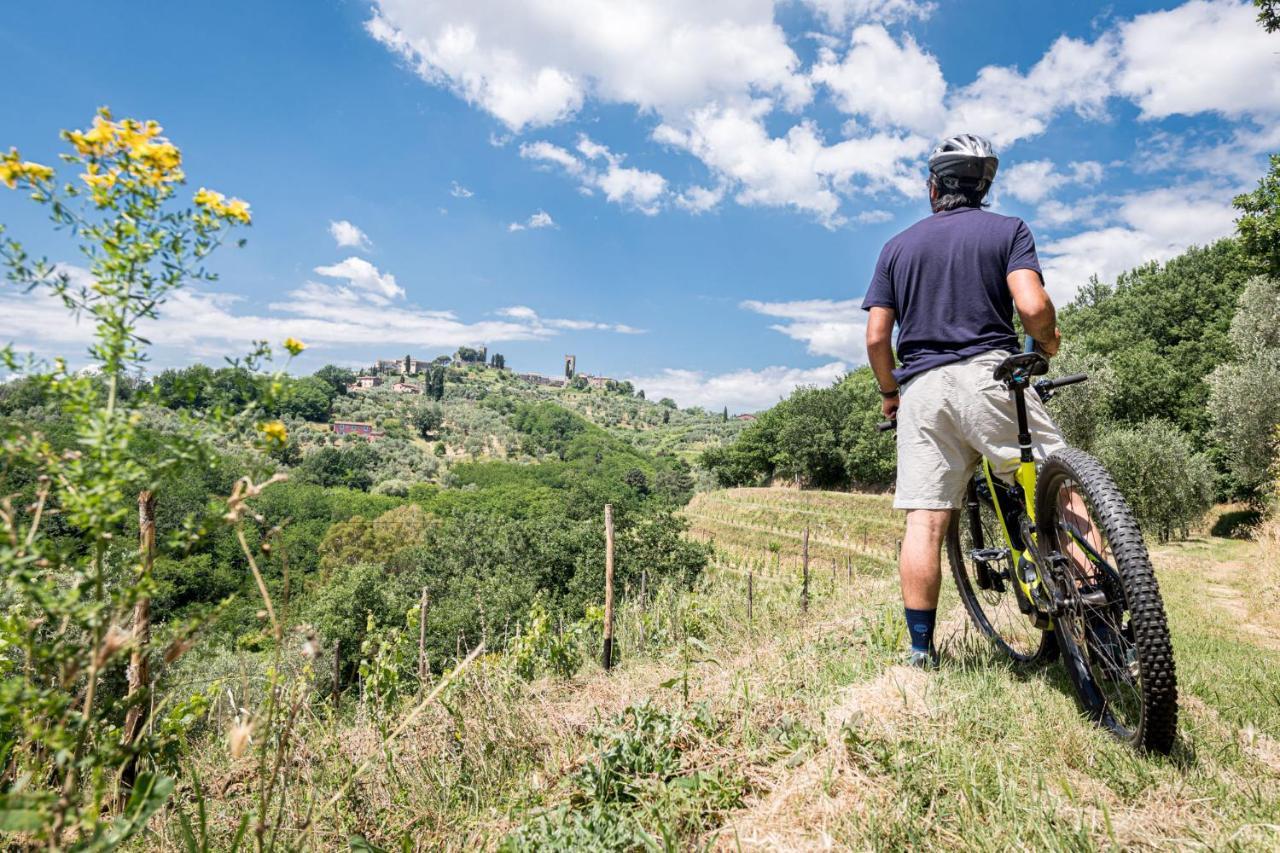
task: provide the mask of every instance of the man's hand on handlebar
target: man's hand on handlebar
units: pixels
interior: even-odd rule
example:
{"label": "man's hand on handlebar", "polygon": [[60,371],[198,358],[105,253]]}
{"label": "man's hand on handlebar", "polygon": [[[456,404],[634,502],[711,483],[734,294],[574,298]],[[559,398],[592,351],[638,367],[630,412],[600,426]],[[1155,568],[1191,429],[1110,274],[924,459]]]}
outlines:
{"label": "man's hand on handlebar", "polygon": [[882,399],[882,412],[885,418],[891,420],[895,419],[900,405],[900,396],[896,395]]}

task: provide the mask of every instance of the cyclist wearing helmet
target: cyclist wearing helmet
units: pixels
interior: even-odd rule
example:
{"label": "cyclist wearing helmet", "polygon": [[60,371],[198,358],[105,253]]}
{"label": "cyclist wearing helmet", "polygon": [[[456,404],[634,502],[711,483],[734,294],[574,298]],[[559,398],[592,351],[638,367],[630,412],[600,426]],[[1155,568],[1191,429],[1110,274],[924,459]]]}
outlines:
{"label": "cyclist wearing helmet", "polygon": [[[966,484],[981,456],[1009,462],[1002,475],[1011,475],[1018,462],[1017,430],[1012,397],[992,376],[997,364],[1020,349],[1012,319],[1016,307],[1024,328],[1047,356],[1057,353],[1060,340],[1054,307],[1044,288],[1032,234],[1023,220],[982,210],[999,161],[987,139],[963,133],[941,142],[929,158],[928,188],[933,213],[888,241],[880,255],[862,307],[869,312],[866,341],[869,361],[880,386],[885,417],[897,419],[898,470],[894,508],[907,511],[899,568],[913,665],[927,668],[937,663],[933,632],[941,577],[940,549],[953,510],[960,508]],[[1028,394],[1026,401],[1038,459],[1066,446],[1037,395]],[[896,321],[899,365],[895,368],[892,335]]]}

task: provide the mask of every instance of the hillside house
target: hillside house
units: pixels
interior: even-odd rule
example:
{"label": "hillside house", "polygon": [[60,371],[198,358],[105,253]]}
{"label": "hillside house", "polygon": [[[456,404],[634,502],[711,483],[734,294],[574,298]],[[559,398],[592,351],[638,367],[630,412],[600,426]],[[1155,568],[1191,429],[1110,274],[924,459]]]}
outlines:
{"label": "hillside house", "polygon": [[377,435],[372,424],[366,422],[334,421],[331,425],[332,431],[338,435],[358,435],[369,440],[374,439]]}
{"label": "hillside house", "polygon": [[396,382],[391,387],[393,391],[398,393],[421,394],[423,390],[419,386],[411,383],[403,382]]}
{"label": "hillside house", "polygon": [[577,374],[587,381],[588,387],[597,389],[606,388],[611,379],[607,377],[599,376],[588,374]]}
{"label": "hillside house", "polygon": [[381,378],[374,375],[363,375],[358,377],[353,385],[349,386],[352,390],[359,389],[367,389],[376,387],[382,384]]}
{"label": "hillside house", "polygon": [[753,414],[739,414],[735,416],[735,420],[742,421],[754,421],[758,418]]}

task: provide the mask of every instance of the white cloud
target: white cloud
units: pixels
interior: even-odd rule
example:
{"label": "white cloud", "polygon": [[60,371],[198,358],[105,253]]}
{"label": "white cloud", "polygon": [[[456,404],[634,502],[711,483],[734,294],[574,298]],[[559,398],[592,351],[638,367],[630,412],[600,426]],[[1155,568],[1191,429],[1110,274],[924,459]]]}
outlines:
{"label": "white cloud", "polygon": [[854,221],[860,224],[878,224],[890,221],[894,218],[894,214],[888,211],[879,209],[873,209],[860,212],[854,217]]}
{"label": "white cloud", "polygon": [[581,134],[576,147],[581,158],[563,148],[544,141],[522,144],[520,154],[524,158],[556,165],[580,182],[580,189],[588,196],[599,190],[611,202],[632,208],[648,215],[657,214],[668,192],[666,179],[658,173],[623,166],[624,155],[615,154],[607,147]]}
{"label": "white cloud", "polygon": [[450,191],[451,196],[461,199],[473,198],[474,192],[458,183],[459,182],[453,180]]}
{"label": "white cloud", "polygon": [[813,355],[831,356],[856,364],[866,363],[865,336],[866,324],[865,313],[861,309],[861,299],[841,300],[816,299],[785,302],[765,302],[750,300],[743,302],[740,307],[767,316],[783,319],[788,322],[775,324],[771,328],[806,344],[807,352]]}
{"label": "white cloud", "polygon": [[900,45],[881,25],[865,25],[853,30],[850,49],[840,60],[832,50],[823,49],[811,77],[830,89],[839,108],[845,113],[866,116],[876,127],[897,126],[931,134],[935,134],[945,120],[943,101],[947,86],[937,59],[921,49],[910,35],[904,35]]}
{"label": "white cloud", "polygon": [[999,191],[1017,200],[1032,204],[1038,203],[1052,195],[1056,190],[1065,185],[1090,186],[1100,181],[1104,170],[1102,165],[1095,161],[1071,162],[1067,173],[1060,172],[1052,161],[1045,159],[1017,163],[1005,169],[998,179]]}
{"label": "white cloud", "polygon": [[346,247],[368,249],[371,243],[366,234],[359,227],[346,220],[330,221],[329,232],[334,239],[338,247],[342,248]]}
{"label": "white cloud", "polygon": [[[333,347],[406,346],[435,349],[483,345],[522,340],[547,340],[569,330],[589,330],[636,335],[643,331],[625,324],[541,317],[525,305],[499,310],[500,319],[467,322],[452,311],[428,309],[401,299],[393,304],[375,287],[364,285],[334,285],[308,281],[262,308],[246,309],[244,297],[188,286],[174,292],[159,309],[158,319],[141,322],[138,332],[154,344],[154,362],[160,365],[183,364],[195,359],[215,359],[246,354],[257,340],[279,342],[289,335],[305,341],[313,351]],[[0,290],[0,338],[43,356],[69,355],[68,346],[86,346],[92,339],[92,324],[69,314],[61,301],[40,290],[21,294]],[[87,270],[65,264],[61,267],[78,287],[93,283]],[[343,278],[359,278],[358,271],[340,265]],[[378,274],[383,281],[395,281],[389,274]]]}
{"label": "white cloud", "polygon": [[524,222],[513,222],[508,225],[508,232],[514,232],[532,229],[555,228],[556,224],[550,215],[543,210],[539,210],[534,213]]}
{"label": "white cloud", "polygon": [[644,330],[625,324],[572,319],[541,317],[532,307],[521,305],[505,307],[496,311],[498,315],[528,323],[531,328],[538,329],[581,331],[607,331],[623,334],[644,334]]}
{"label": "white cloud", "polygon": [[1113,280],[1119,273],[1149,261],[1166,261],[1192,245],[1205,245],[1233,232],[1235,211],[1230,203],[1231,193],[1220,186],[1201,184],[1131,193],[1114,198],[1094,200],[1095,205],[1110,205],[1092,229],[1045,243],[1040,249],[1046,284],[1051,295],[1060,303],[1068,299],[1095,273],[1103,280]]}
{"label": "white cloud", "polygon": [[[507,0],[376,0],[368,33],[405,59],[426,82],[451,89],[504,124],[509,133],[493,139],[499,145],[528,129],[569,120],[589,101],[627,105],[657,124],[652,139],[698,158],[710,174],[685,190],[673,190],[663,175],[631,165],[586,136],[574,150],[539,141],[520,146],[521,156],[565,169],[584,195],[597,195],[650,215],[671,206],[695,212],[712,209],[726,196],[742,204],[793,208],[832,228],[846,222],[845,202],[886,193],[916,199],[922,194],[923,158],[936,135],[961,130],[987,135],[1001,148],[1044,133],[1058,116],[1072,112],[1088,121],[1109,121],[1108,106],[1114,97],[1131,97],[1148,118],[1208,111],[1230,116],[1273,117],[1280,111],[1280,53],[1252,21],[1252,12],[1242,0],[1192,0],[1176,8],[1113,23],[1092,41],[1061,36],[1028,68],[986,65],[968,85],[948,85],[936,59],[910,36],[890,33],[882,24],[927,16],[935,4],[916,0],[656,0],[511,3]],[[820,46],[817,62],[806,70],[776,20],[779,6],[804,2],[829,29],[814,36]],[[809,108],[814,86],[825,86],[849,117],[840,138],[824,135]]]}
{"label": "white cloud", "polygon": [[705,162],[722,181],[736,189],[735,199],[743,205],[788,206],[812,214],[828,228],[843,224],[840,195],[852,190],[856,180],[871,191],[889,188],[908,194],[918,193],[924,182],[909,164],[928,148],[928,141],[916,135],[879,134],[827,145],[814,124],[806,121],[792,127],[784,137],[771,137],[763,123],[771,105],[759,100],[746,107],[709,107],[694,113],[686,130],[667,123],[657,127],[653,135],[657,141],[686,150]]}
{"label": "white cloud", "polygon": [[1146,118],[1160,118],[1176,114],[1188,115],[1203,112],[1218,112],[1228,116],[1248,114],[1277,115],[1280,111],[1280,54],[1274,37],[1267,34],[1256,22],[1256,10],[1252,4],[1230,0],[1192,0],[1174,9],[1141,15],[1119,27],[1122,66],[1117,78],[1117,89],[1134,100]]}
{"label": "white cloud", "polygon": [[495,116],[514,131],[555,122],[576,112],[589,94],[605,102],[634,104],[643,109],[674,110],[752,91],[779,96],[797,105],[809,99],[808,85],[781,27],[775,24],[773,0],[700,0],[694,4],[672,0],[634,0],[623,5],[609,0],[510,3],[505,0],[443,0],[424,4],[415,0],[376,0],[376,11],[366,27],[371,35],[410,63],[426,82],[447,86]]}
{"label": "white cloud", "polygon": [[998,146],[1005,146],[1024,138],[1042,133],[1051,119],[1063,110],[1072,110],[1086,118],[1098,120],[1105,116],[1105,105],[1112,92],[1112,77],[1116,60],[1114,38],[1108,34],[1091,43],[1066,37],[1058,38],[1041,59],[1025,75],[1013,67],[993,66],[982,67],[973,83],[953,93],[949,101],[948,132],[970,132],[987,136]]}
{"label": "white cloud", "polygon": [[723,183],[711,188],[695,185],[686,188],[676,196],[675,203],[680,207],[692,213],[697,214],[712,210],[718,206],[724,197],[726,190]]}
{"label": "white cloud", "polygon": [[770,407],[801,386],[824,386],[833,383],[848,371],[847,366],[839,361],[808,369],[777,366],[766,367],[759,370],[744,369],[718,374],[708,374],[702,371],[669,368],[648,376],[633,376],[628,379],[638,388],[644,389],[648,398],[670,397],[682,406],[696,405],[713,410],[726,406],[734,412],[755,412]]}
{"label": "white cloud", "polygon": [[374,265],[360,258],[352,256],[334,265],[314,267],[315,274],[333,278],[346,279],[351,287],[363,291],[372,299],[380,304],[385,304],[392,299],[403,297],[405,293],[404,289],[397,284],[394,275],[380,272]]}

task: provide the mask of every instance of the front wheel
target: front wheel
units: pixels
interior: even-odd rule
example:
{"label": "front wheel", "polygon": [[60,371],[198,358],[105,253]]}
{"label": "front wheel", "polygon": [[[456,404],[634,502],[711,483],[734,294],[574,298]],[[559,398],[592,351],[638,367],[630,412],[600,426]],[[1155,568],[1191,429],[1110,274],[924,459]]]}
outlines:
{"label": "front wheel", "polygon": [[1051,455],[1039,473],[1036,500],[1037,539],[1056,604],[1055,631],[1067,670],[1085,712],[1121,740],[1139,748],[1167,754],[1174,742],[1177,717],[1176,675],[1165,610],[1143,538],[1129,506],[1109,473],[1095,457],[1074,448]]}

